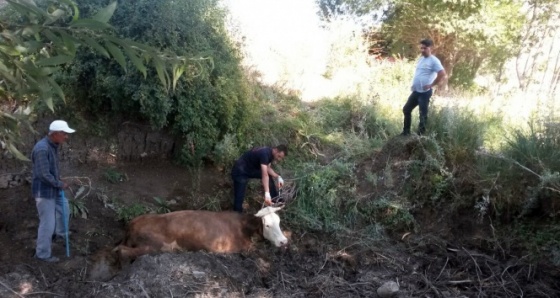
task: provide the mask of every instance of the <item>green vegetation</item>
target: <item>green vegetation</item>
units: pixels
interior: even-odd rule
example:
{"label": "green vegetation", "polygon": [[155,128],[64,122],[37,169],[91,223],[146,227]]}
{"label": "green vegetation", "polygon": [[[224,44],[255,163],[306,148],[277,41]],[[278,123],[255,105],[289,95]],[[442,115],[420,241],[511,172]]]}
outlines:
{"label": "green vegetation", "polygon": [[168,203],[163,199],[158,197],[154,197],[154,199],[156,203],[156,207],[155,212],[159,214],[168,213],[171,211]]}
{"label": "green vegetation", "polygon": [[[321,76],[335,91],[330,97],[304,103],[296,92],[282,86],[265,86],[259,82],[258,75],[240,67],[241,52],[225,29],[225,14],[217,0],[169,1],[145,0],[122,2],[118,7],[106,0],[83,1],[76,5],[67,0],[59,0],[47,8],[15,5],[23,17],[0,22],[6,33],[0,37],[0,65],[2,106],[16,106],[15,112],[1,114],[0,146],[13,152],[14,136],[24,118],[29,120],[38,106],[47,112],[65,105],[67,116],[89,123],[96,135],[109,134],[114,125],[103,123],[130,121],[150,124],[152,128],[171,131],[179,141],[177,161],[195,169],[207,162],[228,169],[242,151],[254,146],[288,143],[291,152],[279,172],[296,187],[295,197],[284,212],[291,226],[304,230],[350,235],[363,239],[383,237],[385,231],[400,233],[429,230],[435,221],[449,224],[450,231],[462,233],[456,222],[460,214],[466,216],[469,225],[499,229],[494,244],[510,253],[526,252],[558,261],[558,229],[560,209],[560,131],[555,94],[560,71],[559,65],[550,66],[555,80],[548,91],[533,97],[530,93],[493,92],[473,80],[487,72],[503,80],[504,63],[522,52],[521,43],[543,41],[524,27],[541,28],[543,13],[537,13],[538,25],[522,18],[520,1],[391,1],[380,32],[390,53],[402,54],[395,62],[378,61],[368,54],[372,45],[364,40],[359,27],[343,26],[344,19],[329,18],[332,42]],[[434,38],[452,84],[459,88],[436,93],[430,109],[428,135],[397,138],[402,122],[402,107],[408,95],[415,62],[417,40],[426,36]],[[145,212],[169,212],[168,204],[155,197],[155,210],[138,203],[126,206],[101,194],[101,200],[125,222]],[[376,9],[381,1],[337,1],[321,1],[334,6],[347,2],[354,13],[363,15]],[[221,210],[222,193],[197,197],[192,206],[210,210]],[[126,175],[110,168],[103,174],[111,184],[126,180]],[[518,73],[519,80],[546,77],[548,67],[533,66],[536,74],[527,79],[528,72]],[[544,8],[559,12],[553,1],[543,1]],[[72,207],[74,215],[86,209],[77,203]],[[200,190],[199,181],[193,178],[193,189]],[[52,41],[53,48],[43,49],[43,43]],[[542,108],[542,102],[550,103],[551,109]]]}
{"label": "green vegetation", "polygon": [[[121,3],[114,14],[112,24],[119,35],[137,42],[160,48],[179,55],[192,58],[185,60],[185,67],[172,69],[179,74],[188,74],[185,80],[177,81],[173,79],[173,91],[155,80],[148,80],[139,73],[128,73],[116,63],[110,63],[103,57],[90,52],[80,52],[73,63],[58,75],[70,98],[68,104],[84,115],[103,115],[115,119],[125,118],[132,121],[148,121],[154,129],[169,129],[185,144],[179,149],[179,161],[196,166],[200,164],[201,160],[221,142],[236,142],[232,137],[243,139],[248,119],[248,90],[239,64],[240,60],[238,51],[229,39],[224,26],[225,14],[216,0],[176,1],[141,0]],[[106,5],[106,0],[79,2],[80,11],[86,16],[94,13]],[[162,75],[157,67],[147,67],[146,72],[152,76],[169,78],[167,74]],[[135,62],[132,58],[127,64]]]}
{"label": "green vegetation", "polygon": [[506,61],[516,55],[519,48],[518,42],[524,22],[521,8],[524,1],[507,1],[485,0],[472,1],[406,0],[396,0],[386,14],[383,31],[385,36],[392,41],[390,48],[397,50],[392,53],[399,54],[409,57],[414,57],[418,54],[415,46],[419,43],[419,37],[428,36],[435,41],[438,55],[451,78],[450,82],[463,87],[470,87],[479,70],[484,67],[487,72],[491,72],[498,76],[501,72]]}
{"label": "green vegetation", "polygon": [[117,8],[116,1],[106,1],[85,18],[81,15],[77,4],[70,0],[39,1],[39,5],[32,0],[8,0],[8,6],[0,11],[0,101],[0,123],[4,129],[0,130],[0,149],[7,150],[23,161],[27,159],[16,148],[22,126],[32,129],[29,122],[33,120],[35,115],[34,110],[43,106],[54,112],[55,106],[66,101],[66,93],[56,76],[61,70],[70,65],[86,49],[92,50],[98,55],[115,60],[125,73],[127,69],[126,60],[130,60],[132,65],[146,78],[148,69],[146,65],[149,61],[156,70],[163,85],[162,89],[167,91],[175,87],[175,83],[187,69],[187,58],[178,56],[171,52],[163,53],[151,47],[133,41],[116,37],[109,22]]}
{"label": "green vegetation", "polygon": [[75,217],[73,218],[80,217],[86,219],[87,219],[88,215],[89,212],[83,199],[72,199],[68,200],[70,212],[71,217]]}
{"label": "green vegetation", "polygon": [[114,184],[117,183],[127,181],[128,179],[127,175],[124,173],[119,172],[117,169],[113,168],[109,168],[105,170],[104,174],[104,178],[109,182]]}
{"label": "green vegetation", "polygon": [[143,205],[139,203],[135,203],[129,206],[121,206],[117,207],[116,211],[117,215],[117,219],[126,223],[138,216],[148,213],[148,209]]}

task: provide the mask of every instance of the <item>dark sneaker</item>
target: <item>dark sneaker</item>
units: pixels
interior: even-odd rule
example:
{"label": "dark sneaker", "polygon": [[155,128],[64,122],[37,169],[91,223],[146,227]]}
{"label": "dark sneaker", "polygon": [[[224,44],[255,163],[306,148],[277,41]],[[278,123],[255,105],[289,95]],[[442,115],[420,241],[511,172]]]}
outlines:
{"label": "dark sneaker", "polygon": [[61,261],[59,259],[59,258],[52,256],[51,257],[45,258],[39,258],[35,257],[39,260],[46,262],[53,263]]}
{"label": "dark sneaker", "polygon": [[410,134],[410,132],[408,131],[404,131],[399,135],[402,136],[409,136]]}

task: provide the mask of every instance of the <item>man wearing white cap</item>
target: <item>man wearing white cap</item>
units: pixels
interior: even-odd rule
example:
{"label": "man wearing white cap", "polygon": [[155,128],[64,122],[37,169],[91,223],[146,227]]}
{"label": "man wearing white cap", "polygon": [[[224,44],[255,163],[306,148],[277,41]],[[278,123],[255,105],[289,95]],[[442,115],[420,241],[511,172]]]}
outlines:
{"label": "man wearing white cap", "polygon": [[61,203],[57,204],[60,194],[60,190],[68,188],[68,184],[60,179],[58,156],[58,151],[59,145],[65,142],[68,138],[68,134],[76,132],[70,128],[65,120],[57,120],[50,123],[48,135],[37,142],[32,151],[33,176],[32,181],[32,192],[35,199],[40,221],[39,225],[35,257],[46,262],[56,262],[60,259],[51,255],[51,250],[52,240],[54,236],[64,237],[65,234],[62,207]]}

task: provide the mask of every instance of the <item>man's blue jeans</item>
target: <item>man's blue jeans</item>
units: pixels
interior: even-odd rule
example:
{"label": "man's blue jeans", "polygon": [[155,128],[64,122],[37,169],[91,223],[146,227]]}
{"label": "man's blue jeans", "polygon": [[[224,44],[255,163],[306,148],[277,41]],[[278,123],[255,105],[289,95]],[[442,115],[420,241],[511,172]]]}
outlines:
{"label": "man's blue jeans", "polygon": [[418,133],[421,134],[425,133],[425,128],[427,123],[428,115],[428,111],[430,99],[432,95],[432,89],[425,92],[418,92],[414,91],[412,92],[403,108],[404,119],[403,134],[409,134],[411,126],[411,113],[418,105],[419,109],[420,118],[419,120]]}
{"label": "man's blue jeans", "polygon": [[[45,259],[51,257],[51,253],[52,239],[53,235],[64,237],[65,233],[63,213],[63,202],[61,197],[55,199],[35,198],[40,222],[39,224],[35,257],[42,259]],[[69,222],[69,209],[68,202],[66,199],[66,218],[68,224]]]}
{"label": "man's blue jeans", "polygon": [[[243,212],[243,203],[246,190],[249,179],[261,179],[262,175],[260,170],[256,171],[247,171],[243,165],[235,165],[232,170],[231,175],[234,185],[234,195],[233,210],[239,212]],[[273,179],[269,174],[269,186],[270,194],[273,199],[277,199],[278,193]]]}

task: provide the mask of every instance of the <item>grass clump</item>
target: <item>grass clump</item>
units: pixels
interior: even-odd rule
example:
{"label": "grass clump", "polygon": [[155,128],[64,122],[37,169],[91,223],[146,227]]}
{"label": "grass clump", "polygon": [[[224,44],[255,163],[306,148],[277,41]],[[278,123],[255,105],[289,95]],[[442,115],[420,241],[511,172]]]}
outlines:
{"label": "grass clump", "polygon": [[115,184],[121,182],[127,181],[128,180],[128,176],[124,173],[121,172],[114,168],[109,168],[105,170],[104,174],[104,178],[109,182]]}
{"label": "grass clump", "polygon": [[305,227],[309,227],[315,230],[320,230],[332,232],[337,230],[345,224],[339,220],[345,217],[344,210],[344,206],[348,204],[348,200],[355,196],[353,184],[353,174],[354,164],[335,159],[329,166],[322,166],[316,163],[306,163],[296,170],[295,175],[298,179],[297,199],[290,209],[293,214],[294,222],[301,222]]}
{"label": "grass clump", "polygon": [[116,209],[117,219],[126,223],[130,222],[133,219],[138,216],[148,213],[149,209],[147,209],[144,205],[137,203],[135,203],[129,206],[118,206]]}

